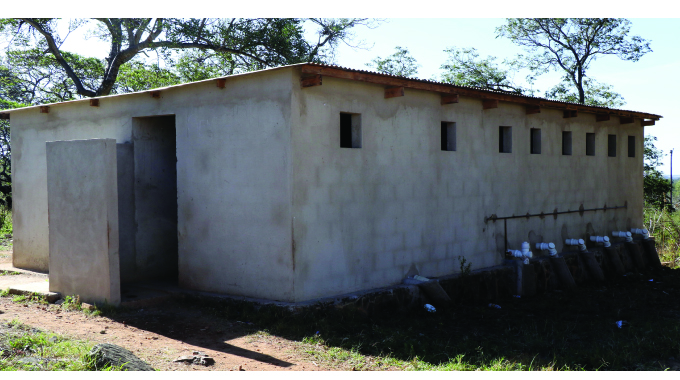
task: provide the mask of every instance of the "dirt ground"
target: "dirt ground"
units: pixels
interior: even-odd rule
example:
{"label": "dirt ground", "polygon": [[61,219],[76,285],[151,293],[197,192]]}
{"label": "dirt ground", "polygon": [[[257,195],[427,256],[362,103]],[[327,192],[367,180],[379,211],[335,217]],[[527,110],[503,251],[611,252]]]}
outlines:
{"label": "dirt ground", "polygon": [[[305,371],[330,370],[319,366],[298,349],[300,343],[269,335],[247,335],[247,322],[236,321],[225,325],[224,321],[195,311],[159,305],[118,313],[112,318],[86,315],[83,311],[66,311],[58,305],[45,305],[14,303],[10,297],[1,297],[0,302],[0,323],[6,323],[15,319],[33,327],[78,339],[99,343],[112,343],[128,349],[158,370],[169,371],[239,371],[280,371],[284,370]],[[191,356],[194,351],[199,351],[215,359],[216,364],[207,367],[193,364],[173,363],[179,356]],[[0,289],[6,289],[8,283],[31,282],[42,280],[40,276],[25,274],[0,276]],[[0,264],[11,262],[11,251],[1,251]]]}

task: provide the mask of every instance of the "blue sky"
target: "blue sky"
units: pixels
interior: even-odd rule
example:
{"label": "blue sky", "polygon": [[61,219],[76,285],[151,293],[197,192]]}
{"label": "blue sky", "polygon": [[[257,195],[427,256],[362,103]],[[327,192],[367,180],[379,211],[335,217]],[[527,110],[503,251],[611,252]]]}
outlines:
{"label": "blue sky", "polygon": [[[657,146],[667,154],[671,148],[680,148],[680,133],[677,125],[680,121],[680,110],[676,103],[676,94],[680,89],[680,45],[677,38],[680,34],[680,18],[657,19],[632,19],[631,34],[640,36],[651,41],[652,52],[644,56],[637,62],[622,61],[616,57],[602,57],[593,63],[587,75],[599,81],[610,85],[626,99],[623,109],[659,114],[664,117],[653,126],[645,127],[645,133],[658,137]],[[355,30],[355,43],[363,41],[364,49],[340,46],[336,56],[336,63],[342,66],[360,69],[369,69],[364,65],[378,56],[385,57],[393,53],[396,46],[406,47],[421,66],[418,74],[419,78],[432,79],[439,76],[442,63],[447,59],[443,50],[450,46],[463,47],[475,47],[481,56],[494,55],[500,61],[523,51],[505,38],[495,38],[495,28],[504,22],[504,18],[387,18],[375,29],[360,27]],[[499,3],[489,2],[479,3],[480,7],[495,10],[475,9],[475,3],[457,13],[433,7],[432,2],[418,3],[424,5],[411,12],[407,10],[384,10],[385,14],[411,14],[415,16],[430,15],[439,13],[461,15],[484,14],[510,16],[536,16],[512,14],[519,11],[514,8],[493,8]],[[98,44],[95,39],[85,39],[82,34],[73,34],[66,42],[64,49],[103,58],[107,53],[106,45]],[[542,75],[533,87],[543,92],[560,80],[560,74]],[[662,6],[650,1],[648,7],[631,13],[642,16],[653,14],[670,14]],[[276,16],[300,16],[300,14],[290,14],[290,9],[275,9]],[[674,154],[674,172],[680,175],[680,154]],[[670,156],[665,156],[661,170],[668,174],[670,170]],[[245,16],[271,16],[266,14],[251,14],[256,10],[249,10]],[[542,2],[525,3],[526,5],[546,4]],[[594,13],[610,12],[595,8]],[[593,14],[588,16],[610,16],[610,14]],[[582,6],[593,5],[583,0]],[[328,8],[321,13],[333,13]],[[519,75],[514,79],[521,80],[524,75]],[[571,7],[578,7],[579,3],[573,3]],[[348,16],[331,14],[325,16]],[[371,8],[372,13],[380,13]]]}

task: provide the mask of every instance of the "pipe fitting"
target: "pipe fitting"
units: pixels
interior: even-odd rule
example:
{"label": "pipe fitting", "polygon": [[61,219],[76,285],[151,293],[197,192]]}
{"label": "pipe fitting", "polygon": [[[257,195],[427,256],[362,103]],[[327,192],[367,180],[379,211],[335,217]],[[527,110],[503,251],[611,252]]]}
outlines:
{"label": "pipe fitting", "polygon": [[621,238],[625,238],[626,243],[627,242],[631,242],[633,241],[632,234],[631,232],[625,231],[613,231],[612,234],[612,236]]}
{"label": "pipe fitting", "polygon": [[566,239],[564,244],[571,246],[578,246],[579,250],[582,252],[586,252],[587,248],[583,239]]}
{"label": "pipe fitting", "polygon": [[529,260],[532,256],[533,258],[533,254],[530,250],[530,246],[528,242],[523,242],[522,245],[522,250],[508,250],[507,253],[509,256],[519,258],[524,258],[524,264],[529,264]]}
{"label": "pipe fitting", "polygon": [[649,239],[649,233],[647,229],[640,229],[634,228],[629,231],[633,234],[640,235],[642,235],[643,240],[645,240]]}
{"label": "pipe fitting", "polygon": [[551,242],[549,243],[536,243],[536,249],[537,249],[541,251],[547,250],[551,254],[549,255],[553,257],[557,256],[557,252],[555,248],[555,244]]}
{"label": "pipe fitting", "polygon": [[610,240],[608,236],[590,236],[590,241],[593,242],[600,244],[600,243],[604,244],[604,247],[610,247],[611,245]]}

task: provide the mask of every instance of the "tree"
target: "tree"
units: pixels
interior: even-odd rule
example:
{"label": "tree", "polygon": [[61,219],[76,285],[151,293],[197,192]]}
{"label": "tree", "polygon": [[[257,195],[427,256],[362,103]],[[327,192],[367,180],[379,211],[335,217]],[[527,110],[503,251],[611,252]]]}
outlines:
{"label": "tree", "polygon": [[644,176],[643,187],[645,203],[650,206],[659,210],[666,208],[672,211],[673,207],[668,196],[671,189],[671,180],[663,178],[662,174],[657,168],[662,165],[659,161],[664,155],[662,151],[654,146],[654,142],[658,138],[648,135],[644,141]]}
{"label": "tree", "polygon": [[510,92],[520,94],[532,94],[531,90],[514,83],[513,78],[513,74],[519,68],[516,61],[504,60],[500,65],[496,63],[496,57],[490,56],[484,59],[479,58],[479,54],[475,48],[462,48],[450,47],[445,50],[449,55],[445,63],[440,67],[445,71],[441,78],[441,81],[457,85],[466,86],[478,87],[491,90],[496,90]]}
{"label": "tree", "polygon": [[373,68],[377,71],[382,73],[399,76],[416,78],[419,65],[416,60],[416,59],[411,56],[407,48],[403,48],[399,46],[395,47],[396,52],[384,59],[378,56],[369,63],[366,64],[366,66]]}
{"label": "tree", "polygon": [[[361,25],[372,25],[371,21],[364,19],[182,19],[147,18],[143,19],[115,19],[69,20],[67,36],[62,37],[59,33],[58,19],[0,19],[0,30],[17,50],[28,50],[49,52],[61,71],[61,75],[69,78],[78,95],[88,97],[107,95],[113,92],[123,66],[145,51],[155,51],[169,60],[174,52],[195,49],[217,53],[224,59],[232,62],[231,71],[224,74],[303,62],[320,62],[332,58],[339,43],[349,43],[352,37],[352,28]],[[102,62],[101,72],[95,77],[86,76],[75,67],[71,58],[60,48],[68,35],[79,27],[94,26],[94,35],[110,44],[110,53]],[[316,38],[305,39],[304,22],[315,27]],[[86,80],[93,78],[97,80],[93,83]]]}
{"label": "tree", "polygon": [[[612,108],[619,108],[625,105],[625,100],[622,95],[613,91],[613,86],[598,82],[591,78],[585,78],[584,83],[585,101],[583,104],[591,106],[596,106]],[[571,85],[567,77],[562,82],[545,92],[545,97],[556,100],[575,103],[579,103],[579,96]]]}
{"label": "tree", "polygon": [[516,44],[523,47],[530,55],[524,58],[527,66],[534,72],[541,73],[553,70],[565,72],[565,82],[570,85],[578,96],[578,103],[586,104],[586,74],[591,64],[600,56],[615,55],[624,60],[637,61],[645,54],[651,51],[649,42],[638,36],[628,37],[631,22],[625,19],[604,18],[600,19],[576,18],[561,18],[557,19],[507,19],[506,24],[496,29],[497,37],[506,37]]}

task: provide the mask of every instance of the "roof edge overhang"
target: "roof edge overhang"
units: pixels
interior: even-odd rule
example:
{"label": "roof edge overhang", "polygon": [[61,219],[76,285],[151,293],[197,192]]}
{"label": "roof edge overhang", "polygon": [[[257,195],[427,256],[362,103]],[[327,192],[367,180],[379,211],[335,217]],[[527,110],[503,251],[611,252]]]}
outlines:
{"label": "roof edge overhang", "polygon": [[[520,104],[533,108],[537,107],[569,111],[574,111],[599,115],[612,115],[627,118],[639,118],[643,120],[647,119],[653,121],[659,120],[662,116],[649,113],[578,104],[503,92],[419,79],[408,78],[380,73],[315,63],[301,63],[295,64],[203,80],[136,92],[73,100],[69,101],[25,107],[0,111],[0,119],[8,119],[11,113],[70,103],[87,102],[94,100],[148,93],[152,95],[165,90],[194,85],[198,83],[215,82],[222,82],[226,79],[295,67],[300,67],[303,76],[317,75],[383,85],[387,87],[399,87],[434,92],[444,95],[452,95]],[[649,121],[649,125],[654,123]]]}

